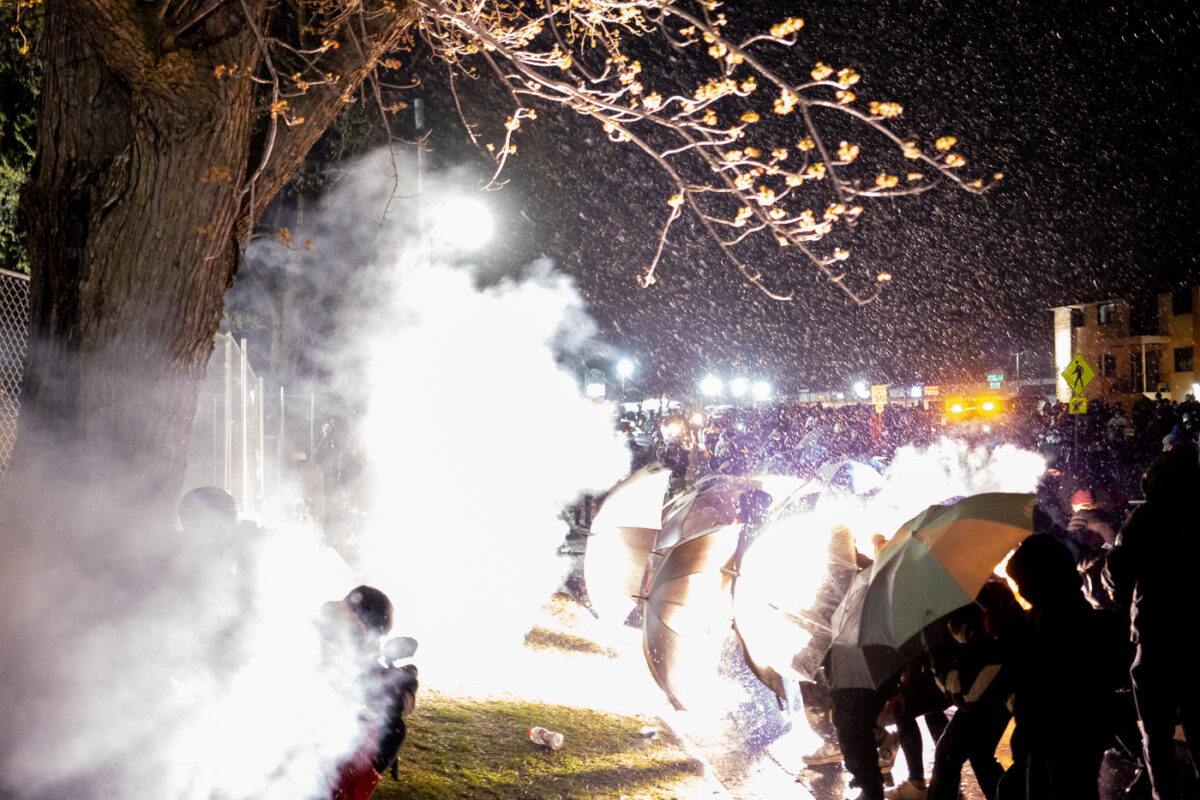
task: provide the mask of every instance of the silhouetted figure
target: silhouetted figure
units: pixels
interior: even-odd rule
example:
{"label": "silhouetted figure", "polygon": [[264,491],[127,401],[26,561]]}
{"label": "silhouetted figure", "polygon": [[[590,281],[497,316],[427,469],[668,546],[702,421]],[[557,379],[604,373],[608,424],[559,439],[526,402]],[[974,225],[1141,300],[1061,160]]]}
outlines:
{"label": "silhouetted figure", "polygon": [[1102,614],[1084,600],[1081,580],[1071,552],[1051,534],[1036,534],[1025,540],[1008,562],[1007,573],[1030,606],[1028,634],[1014,654],[1015,689],[1013,707],[1016,724],[1014,739],[1014,770],[1024,769],[1026,800],[1096,800],[1099,795],[1099,772],[1104,752],[1114,736],[1116,686],[1110,660],[1114,645]]}
{"label": "silhouetted figure", "polygon": [[1195,451],[1185,446],[1165,452],[1150,468],[1143,481],[1147,502],[1135,510],[1121,530],[1105,567],[1105,578],[1118,605],[1130,608],[1131,636],[1137,651],[1130,671],[1138,713],[1142,723],[1144,756],[1155,798],[1175,800],[1179,796],[1173,736],[1177,720],[1182,724],[1196,768],[1200,733],[1200,687],[1191,631],[1200,609],[1200,597],[1195,586],[1195,570],[1200,551],[1200,537],[1193,505],[1200,480]]}
{"label": "silhouetted figure", "polygon": [[969,760],[980,788],[988,800],[994,800],[1003,769],[995,758],[996,748],[1012,715],[1007,706],[1013,680],[1001,647],[985,630],[983,610],[973,603],[953,613],[946,622],[948,638],[933,650],[930,656],[934,674],[946,698],[958,708],[936,745],[933,769],[928,794],[929,800],[955,800],[959,795],[962,767]]}

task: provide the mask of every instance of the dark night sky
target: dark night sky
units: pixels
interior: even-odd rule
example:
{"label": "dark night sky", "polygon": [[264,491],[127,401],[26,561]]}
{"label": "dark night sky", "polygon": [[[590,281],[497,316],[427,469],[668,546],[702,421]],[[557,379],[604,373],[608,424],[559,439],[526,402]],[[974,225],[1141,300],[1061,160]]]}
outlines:
{"label": "dark night sky", "polygon": [[[859,98],[896,100],[906,107],[894,128],[927,142],[943,132],[958,135],[969,161],[1006,174],[1001,184],[982,198],[945,188],[914,198],[871,201],[850,243],[854,264],[895,276],[882,298],[864,308],[765,249],[777,274],[792,275],[799,296],[791,303],[774,302],[744,282],[690,223],[674,227],[656,287],[640,289],[633,278],[654,249],[658,213],[670,189],[637,152],[614,145],[569,113],[540,110],[539,123],[522,129],[508,186],[494,198],[505,207],[506,233],[492,258],[518,263],[543,254],[576,278],[608,341],[637,358],[647,389],[687,390],[705,370],[749,370],[789,388],[824,387],[859,377],[881,382],[947,381],[1011,363],[1014,350],[1037,347],[1048,370],[1050,306],[1135,291],[1160,290],[1197,278],[1197,190],[1196,71],[1188,55],[1200,45],[1200,7],[1180,0],[1114,5],[999,0],[995,2],[845,2],[807,7],[747,0],[725,5],[729,15],[766,26],[794,13],[807,20],[792,58],[794,75],[804,75],[817,60],[861,72]],[[433,147],[447,161],[467,158],[461,126],[448,108],[433,109]],[[467,88],[467,110],[486,116],[489,104]]]}

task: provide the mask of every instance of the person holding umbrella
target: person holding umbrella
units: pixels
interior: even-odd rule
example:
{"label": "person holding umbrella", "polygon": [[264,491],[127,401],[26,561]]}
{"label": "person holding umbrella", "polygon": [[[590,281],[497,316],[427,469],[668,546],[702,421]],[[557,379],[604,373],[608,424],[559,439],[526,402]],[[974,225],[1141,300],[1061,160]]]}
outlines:
{"label": "person holding umbrella", "polygon": [[989,580],[996,565],[1033,530],[1034,494],[985,493],[930,507],[902,525],[890,542],[876,556],[872,567],[857,574],[832,620],[832,643],[828,657],[835,702],[834,721],[848,768],[863,789],[862,798],[883,798],[882,779],[874,750],[873,722],[885,700],[891,696],[898,672],[941,640],[947,617],[965,606],[973,605],[977,594]]}
{"label": "person holding umbrella", "polygon": [[[984,611],[981,605],[971,604],[952,613],[946,623],[948,638],[931,652],[933,672],[945,697],[958,708],[936,745],[934,764],[927,800],[955,800],[958,796],[963,764],[969,759],[977,781],[987,800],[995,800],[999,781],[1004,771],[995,758],[995,751],[1011,717],[1008,705],[1013,681],[1001,645],[985,631]],[[992,601],[987,589],[997,584],[989,583],[978,597],[979,602]],[[1011,591],[1001,584],[1001,588],[1012,598]]]}

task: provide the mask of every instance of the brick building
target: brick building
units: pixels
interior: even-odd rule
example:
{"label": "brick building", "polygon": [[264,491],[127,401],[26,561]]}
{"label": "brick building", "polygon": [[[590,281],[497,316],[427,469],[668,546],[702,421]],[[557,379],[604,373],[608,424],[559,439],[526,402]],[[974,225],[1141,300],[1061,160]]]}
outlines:
{"label": "brick building", "polygon": [[[1200,334],[1200,287],[1193,286],[1166,293],[1123,299],[1118,298],[1054,308],[1054,348],[1056,371],[1060,373],[1076,354],[1081,354],[1096,373],[1085,394],[1090,397],[1100,397],[1127,402],[1142,394],[1153,396],[1156,392],[1175,400],[1182,400],[1200,378],[1193,369]],[[1056,396],[1061,401],[1068,400],[1072,392],[1059,374],[1056,384]]]}

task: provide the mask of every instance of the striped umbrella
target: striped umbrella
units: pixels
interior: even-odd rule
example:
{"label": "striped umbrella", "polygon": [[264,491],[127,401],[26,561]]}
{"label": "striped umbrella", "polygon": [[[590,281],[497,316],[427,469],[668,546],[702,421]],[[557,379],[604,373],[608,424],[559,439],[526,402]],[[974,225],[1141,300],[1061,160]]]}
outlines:
{"label": "striped umbrella", "polygon": [[833,617],[831,657],[832,684],[836,687],[876,688],[940,637],[932,625],[959,608],[972,603],[997,566],[1032,530],[1033,494],[986,493],[967,497],[952,504],[931,506],[904,524],[877,556],[871,568],[858,574]]}

